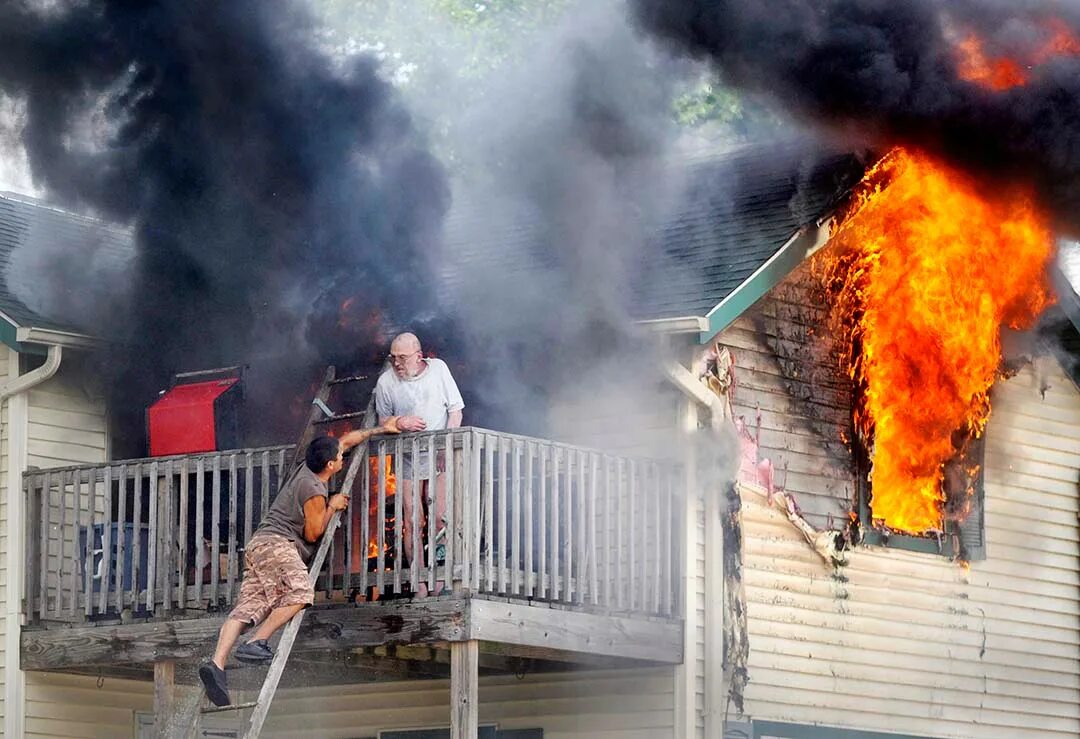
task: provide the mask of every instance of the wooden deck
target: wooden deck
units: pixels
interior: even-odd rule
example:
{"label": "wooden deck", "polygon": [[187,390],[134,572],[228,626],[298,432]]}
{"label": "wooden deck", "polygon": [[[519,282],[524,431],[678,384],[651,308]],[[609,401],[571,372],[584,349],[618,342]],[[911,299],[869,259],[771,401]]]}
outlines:
{"label": "wooden deck", "polygon": [[[501,659],[616,664],[677,663],[683,660],[680,559],[683,495],[680,471],[663,463],[617,456],[548,441],[471,428],[382,438],[356,451],[367,456],[367,472],[355,486],[349,515],[317,584],[317,602],[298,641],[298,654],[336,653],[379,658],[388,647],[407,655],[439,654],[450,642],[479,642],[489,664]],[[24,478],[28,517],[23,669],[75,671],[106,668],[139,670],[155,662],[191,660],[206,655],[239,591],[244,547],[287,471],[292,449],[277,447],[27,472]],[[412,543],[419,555],[408,561],[404,554],[401,468],[408,457],[421,463],[412,465],[412,495],[427,491],[418,478],[435,476],[447,491],[446,531],[420,506],[413,506]],[[446,594],[422,599],[410,598],[422,581],[433,593],[440,582]]]}

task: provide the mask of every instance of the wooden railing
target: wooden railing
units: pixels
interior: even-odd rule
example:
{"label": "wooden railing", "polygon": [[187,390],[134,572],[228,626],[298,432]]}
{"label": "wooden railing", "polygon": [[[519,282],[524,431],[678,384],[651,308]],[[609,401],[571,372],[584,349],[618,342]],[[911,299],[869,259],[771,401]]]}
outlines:
{"label": "wooden railing", "polygon": [[[683,497],[679,471],[666,463],[618,456],[542,440],[474,428],[376,438],[357,452],[365,455],[347,516],[317,584],[318,598],[329,602],[409,596],[421,588],[490,594],[649,616],[681,616],[680,550]],[[25,609],[30,623],[111,620],[121,617],[185,617],[230,609],[239,592],[245,546],[290,469],[292,448],[275,447],[27,472],[24,477],[27,526]],[[434,513],[434,492],[445,490],[446,510],[441,522]],[[405,522],[405,496],[418,501]],[[406,534],[417,556],[407,558]]]}

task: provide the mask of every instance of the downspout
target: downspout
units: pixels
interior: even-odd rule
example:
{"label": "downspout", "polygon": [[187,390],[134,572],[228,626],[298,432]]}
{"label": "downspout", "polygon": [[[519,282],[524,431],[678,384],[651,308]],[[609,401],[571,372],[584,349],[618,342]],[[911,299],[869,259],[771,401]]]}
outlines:
{"label": "downspout", "polygon": [[7,581],[5,595],[5,639],[4,736],[19,737],[25,734],[24,676],[20,668],[20,641],[22,621],[22,604],[23,572],[19,566],[25,547],[25,517],[22,476],[27,464],[28,391],[53,377],[59,369],[62,357],[62,346],[49,344],[46,360],[43,365],[19,377],[19,354],[11,349],[8,354],[8,376],[12,378],[0,385],[0,404],[6,399],[8,406],[8,434],[7,509],[6,530],[8,546],[7,551]]}

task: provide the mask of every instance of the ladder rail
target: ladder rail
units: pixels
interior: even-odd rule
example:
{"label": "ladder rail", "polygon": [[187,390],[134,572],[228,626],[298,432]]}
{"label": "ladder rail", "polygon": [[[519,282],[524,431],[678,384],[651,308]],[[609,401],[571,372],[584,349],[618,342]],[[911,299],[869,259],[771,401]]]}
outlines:
{"label": "ladder rail", "polygon": [[[254,708],[244,739],[258,739],[303,620],[306,613],[306,608],[296,614],[285,628],[283,632]],[[309,569],[309,574],[314,582],[321,570],[337,529],[341,523],[341,511],[336,511],[331,518],[324,533],[319,547]],[[349,496],[362,460],[368,457],[368,443],[365,441],[354,450],[345,480],[340,489],[342,494]]]}
{"label": "ladder rail", "polygon": [[[195,716],[183,725],[183,736],[192,739],[196,736],[200,725],[199,716],[254,708],[244,739],[257,739],[260,735],[274,697],[306,613],[304,608],[296,614],[285,627],[256,701],[217,707],[200,708],[201,698],[195,702]],[[307,445],[313,440],[323,419],[325,405],[334,386],[368,379],[364,376],[337,378],[335,368],[331,365],[327,370],[321,386],[313,400],[308,420],[298,442],[289,474],[282,478],[278,487],[279,492],[288,484],[300,468]],[[309,576],[314,584],[324,565],[335,534],[342,522],[342,511],[335,511],[327,525],[309,568]],[[364,441],[353,450],[346,476],[338,492],[350,498],[357,474],[362,467],[367,468],[366,461],[369,454],[369,441]],[[371,428],[374,414],[374,396],[362,412],[336,415],[327,420],[336,421],[364,417],[361,428]]]}

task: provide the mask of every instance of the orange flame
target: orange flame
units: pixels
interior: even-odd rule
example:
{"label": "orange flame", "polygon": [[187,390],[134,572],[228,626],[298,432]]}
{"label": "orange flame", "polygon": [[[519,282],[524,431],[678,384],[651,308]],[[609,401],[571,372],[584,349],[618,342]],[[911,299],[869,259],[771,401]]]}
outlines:
{"label": "orange flame", "polygon": [[[377,558],[379,554],[378,539],[378,526],[382,526],[384,521],[384,513],[379,511],[378,500],[379,468],[379,460],[377,456],[369,457],[369,480],[371,495],[371,501],[368,513],[370,535],[367,544],[367,559]],[[389,498],[396,494],[396,476],[393,470],[393,457],[386,454],[383,458],[385,469],[385,481],[386,497]],[[384,541],[384,551],[388,551],[390,545],[388,541]]]}
{"label": "orange flame", "polygon": [[987,54],[983,40],[976,33],[968,33],[955,46],[958,76],[963,80],[974,83],[994,91],[1002,91],[1025,85],[1029,82],[1031,69],[1046,63],[1056,57],[1080,55],[1080,39],[1062,20],[1054,18],[1041,23],[1046,38],[1041,45],[1030,51],[1022,60],[1006,57],[992,57]]}
{"label": "orange flame", "polygon": [[922,534],[943,528],[944,465],[961,451],[969,438],[980,434],[990,414],[989,393],[1000,363],[1000,327],[1027,328],[1052,300],[1047,274],[1055,244],[1047,219],[1035,207],[1030,192],[1020,187],[1006,188],[989,195],[968,178],[919,154],[896,149],[869,172],[857,199],[860,206],[837,230],[834,248],[815,256],[815,269],[825,275],[837,297],[837,318],[850,340],[845,365],[861,392],[854,420],[861,437],[872,444],[873,517],[893,529]]}

